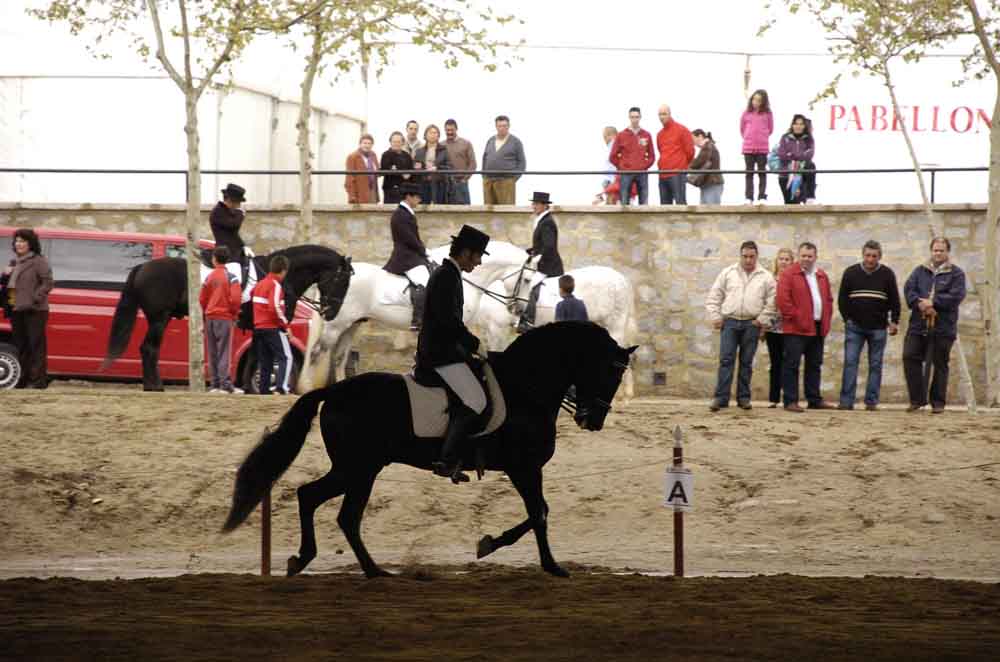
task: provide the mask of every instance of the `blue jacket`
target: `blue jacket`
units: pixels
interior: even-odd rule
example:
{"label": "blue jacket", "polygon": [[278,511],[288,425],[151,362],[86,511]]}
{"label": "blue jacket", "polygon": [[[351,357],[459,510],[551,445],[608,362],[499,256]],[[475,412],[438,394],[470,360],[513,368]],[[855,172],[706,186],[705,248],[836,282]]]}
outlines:
{"label": "blue jacket", "polygon": [[918,298],[929,298],[933,284],[934,293],[932,303],[938,314],[934,335],[944,337],[955,337],[957,333],[959,306],[966,296],[965,274],[959,267],[947,262],[939,268],[936,276],[929,264],[923,264],[915,268],[904,285],[904,297],[912,312],[907,333],[919,335],[927,335],[927,327],[917,305]]}
{"label": "blue jacket", "polygon": [[555,321],[589,321],[587,309],[583,301],[570,294],[557,303],[555,310]]}

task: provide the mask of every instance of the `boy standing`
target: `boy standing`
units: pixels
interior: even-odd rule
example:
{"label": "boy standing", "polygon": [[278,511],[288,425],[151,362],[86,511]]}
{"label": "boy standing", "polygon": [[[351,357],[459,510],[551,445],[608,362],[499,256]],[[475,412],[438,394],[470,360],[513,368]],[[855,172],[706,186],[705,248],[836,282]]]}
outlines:
{"label": "boy standing", "polygon": [[231,338],[233,324],[239,311],[241,297],[240,284],[237,278],[225,269],[225,264],[230,260],[230,252],[227,246],[216,246],[212,255],[213,270],[201,287],[199,301],[204,313],[205,321],[205,334],[208,348],[209,362],[212,375],[210,393],[242,393],[241,389],[233,387],[230,376]]}
{"label": "boy standing", "polygon": [[575,288],[575,280],[571,275],[565,274],[560,277],[558,282],[560,294],[563,300],[558,303],[555,310],[555,321],[589,321],[587,309],[583,301],[575,297],[573,293]]}
{"label": "boy standing", "polygon": [[275,392],[281,394],[289,394],[289,374],[292,363],[292,355],[287,335],[288,323],[284,309],[284,296],[282,283],[289,269],[289,259],[283,255],[277,255],[271,259],[267,276],[256,285],[252,293],[254,321],[253,341],[256,351],[260,374],[259,393],[264,396],[271,393],[271,377],[274,361],[278,362],[278,373],[275,378]]}

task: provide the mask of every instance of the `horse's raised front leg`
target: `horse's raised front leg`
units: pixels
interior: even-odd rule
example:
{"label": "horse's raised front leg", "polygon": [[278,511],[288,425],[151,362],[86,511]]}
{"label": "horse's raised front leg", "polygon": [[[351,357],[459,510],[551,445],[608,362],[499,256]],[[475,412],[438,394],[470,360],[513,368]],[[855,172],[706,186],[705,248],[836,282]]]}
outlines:
{"label": "horse's raised front leg", "polygon": [[362,322],[356,322],[343,332],[338,340],[332,359],[334,376],[334,381],[342,381],[348,378],[347,367],[356,334]]}
{"label": "horse's raised front leg", "polygon": [[374,561],[369,554],[360,536],[360,526],[364,511],[369,499],[378,469],[367,475],[354,477],[347,486],[344,499],[337,520],[360,564],[367,578],[373,578],[383,576],[392,576],[392,573],[382,570]]}
{"label": "horse's raised front leg", "polygon": [[148,320],[148,330],[140,349],[143,373],[143,391],[164,391],[163,384],[160,375],[158,365],[160,350],[166,327],[169,321],[169,316],[162,319]]}
{"label": "horse's raised front leg", "polygon": [[486,535],[481,538],[477,546],[477,559],[483,558],[500,548],[514,544],[526,533],[532,529],[532,520],[529,518],[496,537],[490,535]]}
{"label": "horse's raised front leg", "polygon": [[301,532],[300,546],[298,555],[289,557],[287,564],[287,576],[291,577],[301,572],[316,557],[317,553],[314,524],[314,514],[318,507],[330,499],[340,496],[345,493],[343,476],[332,470],[321,478],[301,486],[297,491]]}
{"label": "horse's raised front leg", "polygon": [[528,518],[535,533],[542,567],[546,572],[561,577],[568,577],[569,573],[556,562],[551,552],[547,535],[547,522],[548,508],[543,497],[542,480],[542,474],[540,466],[517,471],[508,471],[508,475],[524,501],[528,514]]}

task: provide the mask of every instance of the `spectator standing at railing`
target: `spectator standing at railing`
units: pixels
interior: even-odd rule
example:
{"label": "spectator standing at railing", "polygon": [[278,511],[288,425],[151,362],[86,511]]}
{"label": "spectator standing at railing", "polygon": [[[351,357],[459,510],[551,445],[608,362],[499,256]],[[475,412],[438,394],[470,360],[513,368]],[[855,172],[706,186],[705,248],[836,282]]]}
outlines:
{"label": "spectator standing at railing", "polygon": [[617,134],[610,151],[609,160],[620,171],[620,199],[622,206],[628,206],[632,184],[635,183],[638,191],[638,205],[646,205],[648,201],[648,174],[644,172],[631,174],[623,171],[647,171],[656,159],[651,133],[640,127],[641,111],[639,107],[630,107],[629,112],[629,126]]}
{"label": "spectator standing at railing", "polygon": [[379,162],[373,150],[374,140],[372,136],[366,133],[361,136],[359,142],[359,148],[350,154],[346,160],[346,170],[353,171],[367,171],[368,174],[350,174],[345,176],[345,189],[347,193],[348,203],[355,204],[376,203],[379,201],[378,184],[378,176]]}
{"label": "spectator standing at railing", "polygon": [[500,115],[495,118],[496,135],[488,140],[483,154],[483,170],[507,172],[511,174],[492,174],[483,176],[484,204],[490,205],[497,204],[514,205],[516,198],[516,183],[526,168],[526,159],[522,143],[517,137],[509,133],[510,119],[505,115]]}
{"label": "spectator standing at railing", "polygon": [[413,157],[417,149],[423,146],[423,144],[418,137],[419,125],[415,120],[411,120],[406,123],[406,137],[404,141],[403,149],[412,157]]}
{"label": "spectator standing at railing", "polygon": [[618,132],[616,128],[612,126],[606,126],[603,131],[603,136],[605,144],[603,155],[602,169],[606,172],[601,178],[601,193],[596,196],[594,204],[599,204],[602,202],[609,205],[618,203],[618,191],[613,191],[609,189],[616,183],[617,177],[616,169],[610,160],[610,151]]}
{"label": "spectator standing at railing", "polygon": [[[773,132],[773,117],[767,92],[759,88],[752,95],[740,120],[740,130],[742,138],[742,149],[746,170],[751,171],[756,169],[759,173],[758,202],[762,203],[767,200],[766,189],[766,171],[770,137]],[[745,176],[745,197],[748,204],[754,203],[753,172],[748,172]]]}
{"label": "spectator standing at railing", "polygon": [[[394,131],[390,137],[390,148],[381,155],[380,170],[386,171],[393,170],[407,171],[413,169],[413,160],[410,154],[403,150],[404,138],[402,132]],[[387,204],[398,204],[402,199],[400,187],[406,180],[410,179],[410,174],[389,174],[383,176],[383,201]]]}
{"label": "spectator standing at railing", "polygon": [[[467,140],[458,136],[457,131],[457,122],[453,119],[448,119],[445,123],[445,129],[446,139],[444,145],[447,150],[452,169],[460,171],[473,171],[477,169],[477,160],[471,143]],[[450,191],[447,202],[451,204],[462,204],[467,205],[471,202],[468,182],[471,176],[467,174],[462,175],[456,174],[451,176],[451,182]]]}
{"label": "spectator standing at railing", "polygon": [[414,169],[425,170],[427,174],[418,176],[418,181],[422,188],[421,196],[426,203],[443,204],[447,202],[449,183],[450,176],[445,173],[452,168],[447,149],[443,144],[439,142],[440,132],[436,125],[431,124],[426,127],[424,134],[425,144],[416,150],[414,157]]}
{"label": "spectator standing at railing", "polygon": [[[657,134],[657,148],[659,152],[658,170],[682,170],[687,169],[695,154],[693,139],[688,129],[672,118],[670,106],[663,104],[658,110],[658,115],[663,127]],[[684,174],[661,174],[659,176],[659,193],[661,205],[675,204],[686,205],[686,187],[687,179]]]}
{"label": "spectator standing at railing", "polygon": [[[698,147],[698,153],[688,166],[688,170],[721,170],[721,162],[720,155],[710,132],[706,132],[701,129],[697,129],[692,132],[693,143]],[[699,205],[720,205],[725,181],[720,173],[710,173],[702,174],[692,173],[687,176],[687,182],[700,189],[700,196]]]}
{"label": "spectator standing at railing", "polygon": [[794,174],[783,173],[779,175],[779,184],[785,204],[815,204],[816,175],[813,159],[815,152],[815,143],[813,138],[811,121],[802,114],[794,114],[789,130],[781,137],[778,148],[778,155],[781,170],[795,170]]}

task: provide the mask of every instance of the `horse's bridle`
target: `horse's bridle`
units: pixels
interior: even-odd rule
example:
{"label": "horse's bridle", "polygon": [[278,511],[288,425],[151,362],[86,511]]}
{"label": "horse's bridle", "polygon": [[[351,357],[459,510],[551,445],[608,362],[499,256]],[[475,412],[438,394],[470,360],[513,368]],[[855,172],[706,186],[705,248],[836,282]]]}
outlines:
{"label": "horse's bridle", "polygon": [[[330,294],[321,294],[320,299],[314,299],[303,294],[299,296],[299,301],[302,301],[305,305],[325,318],[325,312],[335,306],[342,306],[346,297],[337,296]],[[353,276],[355,272],[349,261],[345,261],[346,267],[347,277]],[[345,271],[344,264],[337,267],[336,273],[338,275]]]}
{"label": "horse's bridle", "polygon": [[524,277],[525,271],[535,272],[538,270],[528,266],[531,258],[522,265],[516,270],[498,279],[503,282],[517,274],[517,281],[512,295],[502,294],[493,291],[472,281],[467,278],[463,277],[463,281],[483,294],[502,304],[509,309],[515,304],[519,302],[527,303],[528,299],[519,296]]}

